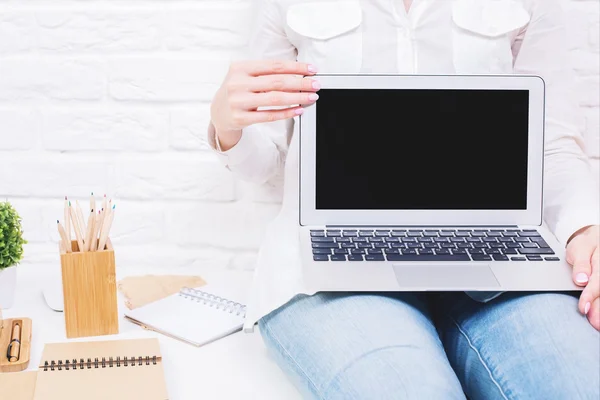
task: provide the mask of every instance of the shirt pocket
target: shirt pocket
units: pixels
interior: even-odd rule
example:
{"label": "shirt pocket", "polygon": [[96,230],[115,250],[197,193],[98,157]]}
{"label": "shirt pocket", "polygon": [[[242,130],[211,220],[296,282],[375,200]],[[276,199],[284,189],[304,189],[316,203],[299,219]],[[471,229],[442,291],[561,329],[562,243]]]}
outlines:
{"label": "shirt pocket", "polygon": [[353,0],[349,1],[323,1],[294,4],[288,8],[286,19],[286,32],[290,40],[298,50],[298,61],[307,62],[316,65],[320,72],[341,73],[353,73],[360,72],[362,64],[362,12],[359,1]]}
{"label": "shirt pocket", "polygon": [[518,31],[530,22],[530,15],[524,7],[516,1],[505,0],[501,1],[489,0],[456,0],[453,4],[452,14],[453,28],[453,57],[455,72],[459,74],[513,73],[513,65],[512,42]]}

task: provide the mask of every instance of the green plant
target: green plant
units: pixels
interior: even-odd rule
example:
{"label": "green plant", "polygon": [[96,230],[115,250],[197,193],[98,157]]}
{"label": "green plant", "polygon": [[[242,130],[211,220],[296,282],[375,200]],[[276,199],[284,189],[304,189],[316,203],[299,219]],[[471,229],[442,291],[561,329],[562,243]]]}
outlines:
{"label": "green plant", "polygon": [[21,219],[16,211],[9,202],[0,202],[0,270],[10,267],[19,263],[23,255],[23,244],[27,243],[23,238],[23,233],[21,225]]}

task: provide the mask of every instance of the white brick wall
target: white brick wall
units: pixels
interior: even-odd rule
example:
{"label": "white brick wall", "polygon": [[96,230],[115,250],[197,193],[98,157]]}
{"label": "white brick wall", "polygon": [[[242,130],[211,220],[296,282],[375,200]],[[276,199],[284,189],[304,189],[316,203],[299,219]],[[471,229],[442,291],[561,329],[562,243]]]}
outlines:
{"label": "white brick wall", "polygon": [[[9,198],[23,216],[28,245],[26,262],[57,263],[55,219],[62,218],[61,199],[65,194],[86,202],[89,192],[108,193],[118,201],[118,215],[113,232],[120,266],[167,266],[206,265],[222,268],[250,269],[266,223],[279,209],[272,196],[250,192],[247,185],[235,181],[214,159],[205,140],[209,103],[231,60],[244,45],[252,11],[250,0],[53,0],[0,0],[0,198]],[[565,0],[572,59],[577,79],[576,91],[580,105],[579,126],[584,130],[589,153],[599,158],[599,4],[597,0]]]}

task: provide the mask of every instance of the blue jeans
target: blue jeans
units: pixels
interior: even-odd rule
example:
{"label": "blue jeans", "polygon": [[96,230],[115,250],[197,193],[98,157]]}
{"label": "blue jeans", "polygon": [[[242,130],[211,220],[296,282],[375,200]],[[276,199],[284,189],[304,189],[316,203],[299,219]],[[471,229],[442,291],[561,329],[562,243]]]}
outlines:
{"label": "blue jeans", "polygon": [[477,302],[461,292],[450,293],[387,293],[373,294],[323,293],[312,296],[299,296],[283,307],[264,317],[258,324],[263,338],[280,366],[284,369],[307,398],[326,399],[465,399],[465,394],[471,399],[600,399],[600,335],[577,310],[577,296],[567,293],[507,293],[487,303]]}

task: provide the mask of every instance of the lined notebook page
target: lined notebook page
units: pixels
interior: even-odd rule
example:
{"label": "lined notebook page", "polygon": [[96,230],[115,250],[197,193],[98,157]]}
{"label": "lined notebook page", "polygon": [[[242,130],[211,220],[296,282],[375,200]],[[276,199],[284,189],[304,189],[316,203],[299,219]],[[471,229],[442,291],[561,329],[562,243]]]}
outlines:
{"label": "lined notebook page", "polygon": [[243,325],[245,313],[245,306],[228,298],[219,297],[217,293],[213,292],[214,288],[208,285],[198,289],[184,289],[179,293],[134,310],[127,311],[126,316],[133,321],[156,331],[197,346],[201,346],[240,330]]}
{"label": "lined notebook page", "polygon": [[[159,345],[157,339],[143,339],[139,340],[123,340],[117,341],[60,343],[46,345],[41,360],[36,383],[34,400],[76,400],[135,399],[164,400],[168,399]],[[65,361],[74,359],[78,361],[83,358],[86,364],[83,369],[65,368]],[[125,357],[137,359],[135,363],[123,361]],[[48,368],[46,362],[51,365],[54,360],[54,368]],[[88,366],[87,362],[88,358],[92,360],[92,364]],[[60,360],[62,364],[60,370],[57,366]],[[116,362],[118,356],[120,360],[118,365]],[[106,361],[103,367],[102,358]],[[109,361],[112,357],[112,368]],[[95,362],[98,357],[99,363]]]}

